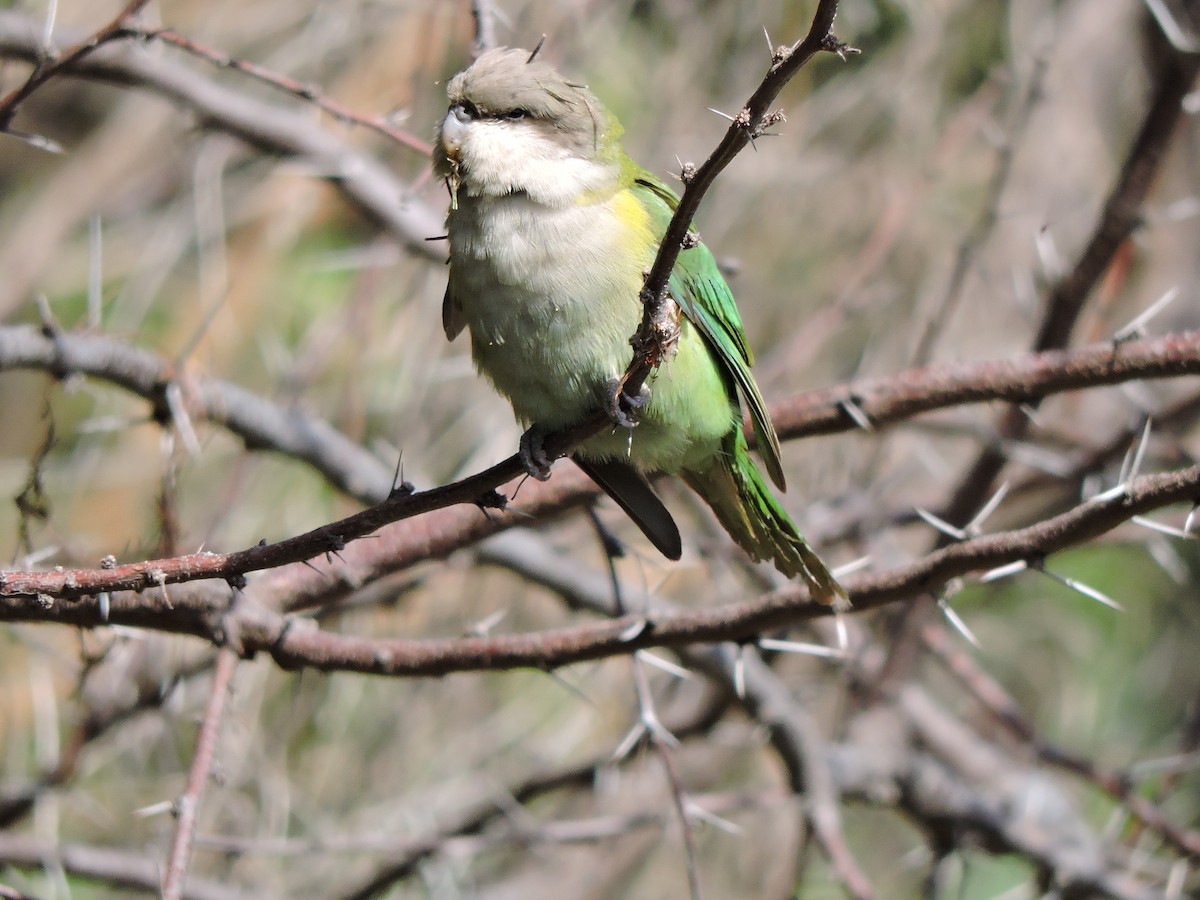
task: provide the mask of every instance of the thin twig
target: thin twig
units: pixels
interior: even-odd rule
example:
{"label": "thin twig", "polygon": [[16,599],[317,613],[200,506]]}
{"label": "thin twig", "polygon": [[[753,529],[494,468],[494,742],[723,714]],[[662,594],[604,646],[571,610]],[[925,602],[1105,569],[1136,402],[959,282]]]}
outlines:
{"label": "thin twig", "polygon": [[184,882],[191,853],[199,807],[212,771],[226,702],[239,660],[237,653],[228,646],[220,650],[214,667],[210,692],[199,732],[185,790],[177,802],[177,821],[170,849],[161,892],[162,900],[181,900],[184,890]]}
{"label": "thin twig", "polygon": [[35,59],[33,70],[23,83],[0,100],[0,132],[8,131],[21,103],[53,77],[71,69],[104,44],[124,38],[125,30],[150,0],[130,0],[114,19],[93,34],[61,52],[57,52],[49,47],[38,48],[41,54]]}

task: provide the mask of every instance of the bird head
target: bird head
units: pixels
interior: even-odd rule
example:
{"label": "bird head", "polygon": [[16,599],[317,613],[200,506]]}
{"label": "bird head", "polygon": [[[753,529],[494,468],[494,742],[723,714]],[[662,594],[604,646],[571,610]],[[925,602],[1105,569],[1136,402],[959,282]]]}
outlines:
{"label": "bird head", "polygon": [[484,53],[472,66],[455,76],[448,84],[449,111],[439,126],[434,155],[435,173],[446,180],[455,199],[460,192],[471,196],[496,197],[523,192],[536,202],[551,206],[567,206],[591,195],[608,193],[616,187],[626,162],[620,144],[621,126],[586,86],[570,81],[526,50],[499,48]]}

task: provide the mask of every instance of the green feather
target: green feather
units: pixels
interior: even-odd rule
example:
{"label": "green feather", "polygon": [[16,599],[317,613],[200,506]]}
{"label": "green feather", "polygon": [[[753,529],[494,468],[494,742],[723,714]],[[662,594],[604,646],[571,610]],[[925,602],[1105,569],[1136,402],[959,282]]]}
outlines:
{"label": "green feather", "polygon": [[[670,281],[670,292],[688,319],[701,331],[726,372],[738,386],[749,407],[760,453],[771,479],[780,490],[787,490],[780,460],[781,449],[763,397],[750,371],[753,359],[734,298],[711,253],[702,243],[681,252]],[[631,189],[647,209],[656,235],[664,233],[679,200],[666,185],[647,172],[640,172]]]}
{"label": "green feather", "polygon": [[783,575],[802,578],[815,599],[825,603],[848,602],[845,591],[817,554],[804,539],[786,512],[772,494],[750,457],[744,436],[740,428],[734,428],[726,439],[719,459],[703,470],[684,471],[683,476],[686,482],[712,509],[727,532],[756,561],[770,560]]}

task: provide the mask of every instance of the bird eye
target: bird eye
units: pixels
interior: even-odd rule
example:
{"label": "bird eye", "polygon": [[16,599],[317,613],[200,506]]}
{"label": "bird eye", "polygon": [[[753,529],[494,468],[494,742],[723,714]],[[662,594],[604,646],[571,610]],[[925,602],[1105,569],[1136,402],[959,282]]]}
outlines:
{"label": "bird eye", "polygon": [[505,118],[512,120],[517,120],[525,118],[529,116],[529,112],[525,109],[521,108],[514,108],[505,113]]}

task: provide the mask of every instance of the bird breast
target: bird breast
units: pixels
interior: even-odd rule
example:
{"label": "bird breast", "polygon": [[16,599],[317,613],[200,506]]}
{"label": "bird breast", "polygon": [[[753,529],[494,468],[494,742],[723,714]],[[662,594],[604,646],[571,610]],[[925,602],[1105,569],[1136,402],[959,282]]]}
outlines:
{"label": "bird breast", "polygon": [[605,201],[561,207],[547,207],[520,193],[497,197],[465,197],[449,217],[452,292],[470,331],[474,356],[480,369],[508,396],[520,418],[551,426],[568,423],[594,407],[632,358],[628,341],[641,318],[638,297],[643,271],[655,251],[643,224],[622,207],[624,191]]}

